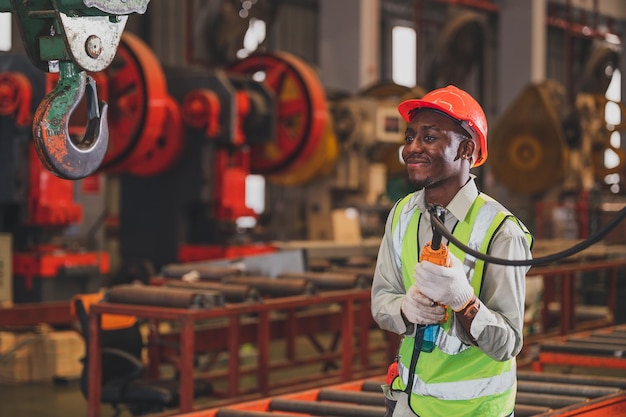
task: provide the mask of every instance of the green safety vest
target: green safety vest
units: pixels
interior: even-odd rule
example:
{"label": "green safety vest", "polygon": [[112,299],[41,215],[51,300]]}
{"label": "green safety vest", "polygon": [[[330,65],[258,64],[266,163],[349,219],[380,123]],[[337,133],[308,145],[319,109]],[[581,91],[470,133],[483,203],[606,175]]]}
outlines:
{"label": "green safety vest", "polygon": [[[421,351],[416,367],[410,405],[412,410],[420,417],[444,416],[493,417],[507,416],[513,412],[516,392],[516,364],[514,358],[506,361],[495,361],[476,347],[463,344],[450,328],[453,312],[449,312],[447,322],[441,324],[436,346],[432,352]],[[486,254],[494,235],[506,219],[514,220],[525,233],[529,244],[532,245],[532,237],[524,225],[499,203],[483,193],[479,193],[463,221],[459,221],[453,231],[453,235],[463,243]],[[416,238],[421,212],[417,208],[408,222],[398,231],[399,220],[404,208],[414,194],[410,194],[396,204],[392,225],[395,242],[401,242],[402,276],[407,291],[413,283],[414,265],[418,262],[420,249]],[[485,268],[484,261],[466,254],[451,243],[449,249],[464,265],[475,294],[479,295]],[[415,339],[407,336],[403,338],[399,352],[399,375],[392,384],[392,389],[405,390],[409,375],[409,370]]]}

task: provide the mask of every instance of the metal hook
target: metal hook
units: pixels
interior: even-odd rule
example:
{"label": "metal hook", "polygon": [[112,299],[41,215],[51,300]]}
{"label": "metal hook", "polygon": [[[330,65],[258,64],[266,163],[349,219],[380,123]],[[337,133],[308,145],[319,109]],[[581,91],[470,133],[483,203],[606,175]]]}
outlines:
{"label": "metal hook", "polygon": [[[36,111],[33,124],[33,137],[36,150],[44,166],[60,178],[76,180],[88,176],[96,171],[104,158],[107,150],[109,133],[108,129],[107,116],[108,105],[103,102],[98,103],[95,81],[83,71],[79,71],[77,66],[71,62],[61,62],[60,67],[60,76],[57,86],[42,101]],[[69,121],[72,113],[86,93],[88,120],[84,136],[80,141],[76,142],[71,139],[69,132]]]}

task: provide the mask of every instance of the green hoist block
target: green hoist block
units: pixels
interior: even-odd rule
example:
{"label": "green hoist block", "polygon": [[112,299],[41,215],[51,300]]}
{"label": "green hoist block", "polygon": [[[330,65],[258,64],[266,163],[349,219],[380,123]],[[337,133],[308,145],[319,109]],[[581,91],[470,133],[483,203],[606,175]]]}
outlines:
{"label": "green hoist block", "polygon": [[32,63],[43,71],[58,72],[58,62],[71,61],[81,69],[87,71],[101,71],[109,65],[115,54],[129,13],[144,13],[150,0],[0,0],[0,12],[12,12],[16,18],[24,46]]}

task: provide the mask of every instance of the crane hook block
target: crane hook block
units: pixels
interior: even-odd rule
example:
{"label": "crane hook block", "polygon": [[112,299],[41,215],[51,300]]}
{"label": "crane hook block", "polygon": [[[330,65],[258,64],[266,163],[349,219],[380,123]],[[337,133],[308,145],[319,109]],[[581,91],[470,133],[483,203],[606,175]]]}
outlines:
{"label": "crane hook block", "polygon": [[[72,62],[61,62],[60,67],[60,77],[57,85],[44,99],[37,108],[33,123],[33,136],[34,144],[40,159],[45,167],[56,175],[61,178],[74,180],[83,178],[95,172],[100,165],[107,151],[109,133],[107,119],[107,104],[98,100],[95,82],[85,71],[80,71]],[[82,98],[86,97],[88,119],[83,138],[73,138],[69,131],[69,120]]]}

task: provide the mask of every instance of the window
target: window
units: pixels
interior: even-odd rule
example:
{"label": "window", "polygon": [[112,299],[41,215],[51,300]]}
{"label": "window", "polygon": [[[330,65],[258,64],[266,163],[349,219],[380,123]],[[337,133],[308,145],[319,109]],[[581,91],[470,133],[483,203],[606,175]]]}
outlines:
{"label": "window", "polygon": [[11,13],[0,13],[0,51],[10,51],[12,46],[11,40],[12,36],[11,23]]}
{"label": "window", "polygon": [[[612,79],[604,96],[609,100],[605,107],[605,122],[612,127],[621,124],[621,109],[618,104],[621,100],[621,73],[619,69],[614,69]],[[606,149],[604,156],[604,166],[609,169],[617,167],[621,163],[626,161],[620,161],[619,157],[612,149]],[[620,179],[620,174],[610,174],[605,178],[605,182],[610,185],[610,192],[617,193],[621,190],[619,185]],[[621,148],[621,133],[618,131],[613,131],[610,137],[610,143],[613,148]]]}
{"label": "window", "polygon": [[243,46],[244,47],[237,52],[237,58],[244,59],[252,53],[257,50],[258,46],[265,40],[266,34],[266,25],[264,21],[255,18],[251,18],[249,22],[249,27],[244,37]]}
{"label": "window", "polygon": [[[257,175],[249,175],[246,177],[245,192],[245,206],[253,210],[256,215],[263,213],[265,209],[265,180],[263,176]],[[257,219],[252,216],[244,216],[236,219],[236,224],[239,229],[251,229],[256,225]]]}
{"label": "window", "polygon": [[416,76],[417,72],[416,67],[416,57],[417,39],[415,29],[401,26],[395,26],[392,30],[392,80],[397,84],[412,87],[416,86]]}

